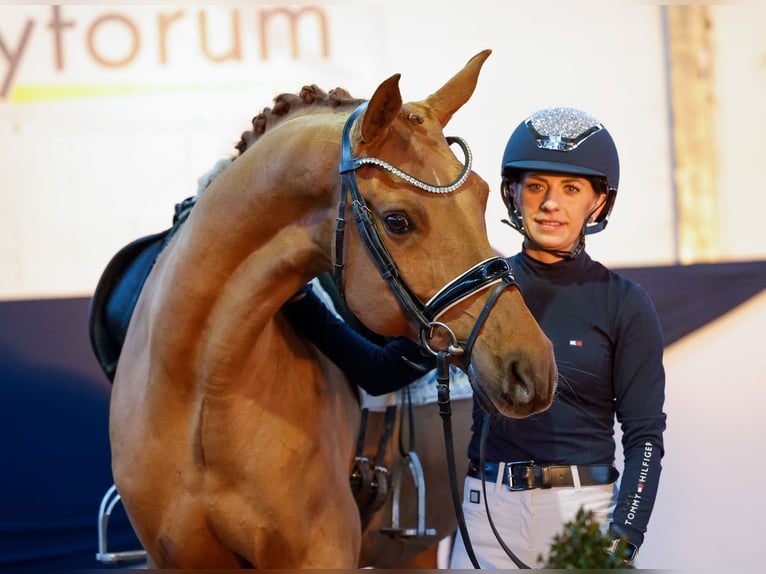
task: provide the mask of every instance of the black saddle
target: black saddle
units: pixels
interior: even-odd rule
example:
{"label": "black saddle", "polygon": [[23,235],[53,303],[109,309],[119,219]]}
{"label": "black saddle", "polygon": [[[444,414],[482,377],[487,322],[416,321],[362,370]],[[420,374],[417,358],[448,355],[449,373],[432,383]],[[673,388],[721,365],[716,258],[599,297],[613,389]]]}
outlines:
{"label": "black saddle", "polygon": [[90,303],[88,324],[91,344],[100,366],[110,381],[113,381],[119,358],[131,318],[143,286],[159,255],[187,218],[196,200],[193,196],[176,205],[172,227],[159,233],[143,237],[132,242],[124,247],[113,256],[102,274]]}

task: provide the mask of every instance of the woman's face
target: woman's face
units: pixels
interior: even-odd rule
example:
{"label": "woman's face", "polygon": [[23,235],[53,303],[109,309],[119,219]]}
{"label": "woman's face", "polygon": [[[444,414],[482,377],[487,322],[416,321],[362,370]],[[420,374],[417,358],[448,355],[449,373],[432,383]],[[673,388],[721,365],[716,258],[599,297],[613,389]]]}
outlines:
{"label": "woman's face", "polygon": [[525,249],[531,256],[543,262],[550,263],[564,258],[541,250],[539,247],[556,251],[569,252],[574,246],[587,220],[597,215],[605,200],[606,194],[596,192],[588,179],[574,175],[531,171],[524,174],[521,181],[513,186],[516,205],[520,210],[524,226],[528,235],[537,245],[527,242]]}

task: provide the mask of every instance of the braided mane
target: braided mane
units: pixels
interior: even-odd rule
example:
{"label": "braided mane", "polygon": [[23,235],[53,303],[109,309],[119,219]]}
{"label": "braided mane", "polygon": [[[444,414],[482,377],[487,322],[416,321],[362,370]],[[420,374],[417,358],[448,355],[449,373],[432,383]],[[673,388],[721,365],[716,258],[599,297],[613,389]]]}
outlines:
{"label": "braided mane", "polygon": [[245,132],[241,135],[240,141],[235,146],[240,155],[247,149],[269,128],[292,113],[308,110],[318,105],[333,108],[338,108],[348,105],[359,105],[363,100],[353,98],[345,89],[338,87],[327,93],[314,84],[303,87],[298,94],[284,93],[274,97],[274,108],[265,108],[251,120],[253,129]]}
{"label": "braided mane", "polygon": [[340,108],[344,106],[356,106],[365,100],[353,98],[347,90],[338,87],[327,93],[317,86],[313,84],[303,87],[298,94],[284,93],[273,98],[274,104],[272,108],[265,108],[251,119],[252,129],[242,133],[239,141],[235,146],[238,152],[236,156],[221,159],[209,170],[198,178],[198,195],[202,193],[216,177],[220,173],[233,161],[248,149],[267,130],[285,118],[303,111],[312,111],[321,107],[328,108]]}

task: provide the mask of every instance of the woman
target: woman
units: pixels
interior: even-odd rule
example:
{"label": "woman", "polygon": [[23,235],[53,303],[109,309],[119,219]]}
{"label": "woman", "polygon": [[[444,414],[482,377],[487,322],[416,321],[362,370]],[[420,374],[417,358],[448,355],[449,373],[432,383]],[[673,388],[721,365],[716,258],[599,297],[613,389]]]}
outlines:
{"label": "woman", "polygon": [[[641,287],[592,260],[584,250],[585,236],[605,229],[618,191],[619,158],[612,138],[602,124],[584,112],[568,108],[548,108],[535,113],[517,127],[509,139],[503,158],[501,192],[510,217],[509,224],[524,236],[522,251],[509,259],[527,305],[554,346],[560,377],[557,395],[548,411],[524,419],[496,418],[490,420],[475,400],[468,473],[464,485],[463,509],[473,554],[482,568],[535,567],[547,559],[552,540],[581,509],[590,510],[614,539],[613,550],[621,539],[628,541],[624,559],[631,563],[643,541],[659,483],[665,423],[664,398],[663,340],[659,320],[649,297]],[[412,365],[421,361],[415,344],[399,338],[386,344],[361,337],[327,310],[313,293],[298,296],[285,309],[288,319],[356,382],[374,395],[399,389],[423,374]],[[473,564],[459,533],[449,562],[452,569],[472,569]],[[613,430],[616,416],[623,432],[624,472],[618,488]]]}
{"label": "woman", "polygon": [[[509,224],[523,235],[522,251],[509,259],[528,307],[554,345],[560,379],[556,396],[548,411],[523,419],[497,418],[489,420],[477,404],[474,409],[473,435],[469,447],[469,468],[464,487],[463,509],[473,553],[482,568],[511,568],[542,565],[547,558],[553,537],[575,518],[579,507],[590,510],[614,539],[613,549],[621,537],[628,541],[624,559],[632,562],[644,538],[659,483],[665,426],[663,344],[660,322],[650,299],[641,287],[591,259],[585,251],[585,236],[605,229],[617,194],[620,167],[614,141],[602,124],[584,112],[568,108],[548,108],[535,113],[517,127],[508,141],[503,158],[501,192],[509,214]],[[617,488],[618,471],[614,468],[615,446],[613,432],[615,416],[623,432],[624,472]],[[473,567],[459,534],[449,564],[454,570]]]}

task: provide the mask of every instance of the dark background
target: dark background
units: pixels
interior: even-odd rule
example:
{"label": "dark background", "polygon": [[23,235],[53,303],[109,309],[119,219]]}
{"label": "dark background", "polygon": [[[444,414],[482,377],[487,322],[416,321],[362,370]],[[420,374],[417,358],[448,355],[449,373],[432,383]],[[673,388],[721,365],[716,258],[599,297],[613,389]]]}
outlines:
{"label": "dark background", "polygon": [[[110,384],[100,369],[90,346],[87,324],[90,301],[88,297],[0,302],[0,568],[31,569],[107,569],[95,559],[98,541],[97,520],[101,498],[112,484],[108,430]],[[626,268],[617,271],[641,283],[651,295],[661,319],[667,346],[766,289],[766,261],[694,265]],[[134,550],[141,548],[119,504],[109,521],[109,551]]]}

